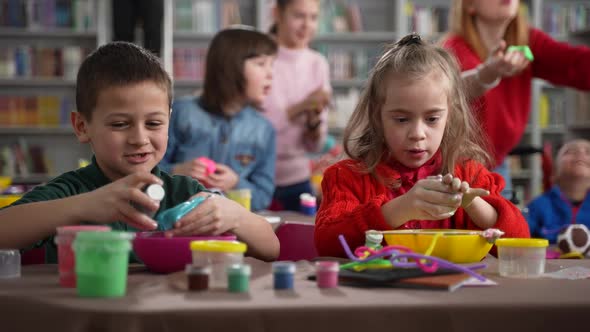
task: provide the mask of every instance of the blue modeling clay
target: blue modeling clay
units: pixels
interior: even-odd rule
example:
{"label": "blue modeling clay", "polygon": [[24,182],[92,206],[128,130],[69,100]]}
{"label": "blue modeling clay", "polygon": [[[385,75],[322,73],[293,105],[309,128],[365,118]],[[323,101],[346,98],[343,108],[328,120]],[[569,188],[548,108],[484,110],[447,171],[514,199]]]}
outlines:
{"label": "blue modeling clay", "polygon": [[155,219],[158,223],[158,229],[164,230],[168,230],[173,228],[174,224],[185,215],[200,204],[210,196],[199,196],[179,204],[169,209],[163,211],[158,214]]}

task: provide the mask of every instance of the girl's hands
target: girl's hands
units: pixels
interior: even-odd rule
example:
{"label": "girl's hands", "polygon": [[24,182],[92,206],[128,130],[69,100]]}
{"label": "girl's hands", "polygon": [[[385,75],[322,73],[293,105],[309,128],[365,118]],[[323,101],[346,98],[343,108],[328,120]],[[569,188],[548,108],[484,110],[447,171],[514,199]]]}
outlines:
{"label": "girl's hands", "polygon": [[228,166],[223,164],[216,164],[216,172],[205,177],[205,181],[210,188],[218,188],[222,191],[227,191],[233,189],[237,184],[239,180],[239,175]]}
{"label": "girl's hands", "polygon": [[183,163],[178,164],[173,167],[172,173],[176,175],[182,175],[191,177],[196,179],[200,182],[203,182],[206,178],[206,166],[202,162],[195,158],[187,161]]}
{"label": "girl's hands", "polygon": [[174,229],[166,232],[166,236],[212,235],[219,235],[235,229],[240,226],[240,219],[247,210],[237,203],[222,196],[205,193],[200,193],[194,196],[204,196],[211,195],[210,197],[175,223]]}
{"label": "girl's hands", "polygon": [[444,176],[440,175],[428,178],[436,178],[444,184],[448,185],[452,192],[459,193],[462,195],[461,207],[465,208],[469,206],[473,201],[476,197],[485,196],[489,195],[490,192],[487,190],[479,188],[470,188],[469,182],[463,181],[449,173]]}
{"label": "girl's hands", "polygon": [[134,208],[130,203],[132,202],[154,212],[158,210],[159,206],[159,202],[154,201],[141,190],[145,185],[155,183],[162,184],[162,180],[150,173],[136,173],[125,177],[93,191],[83,195],[90,201],[85,212],[88,220],[105,224],[120,221],[140,230],[152,230],[157,228],[156,222],[148,216]]}
{"label": "girl's hands", "polygon": [[400,212],[405,216],[404,221],[415,220],[438,220],[448,218],[452,216],[460,205],[462,200],[462,194],[451,190],[448,184],[443,183],[439,178],[430,177],[429,178],[420,180],[404,195],[405,202],[400,206],[406,207],[405,212]]}

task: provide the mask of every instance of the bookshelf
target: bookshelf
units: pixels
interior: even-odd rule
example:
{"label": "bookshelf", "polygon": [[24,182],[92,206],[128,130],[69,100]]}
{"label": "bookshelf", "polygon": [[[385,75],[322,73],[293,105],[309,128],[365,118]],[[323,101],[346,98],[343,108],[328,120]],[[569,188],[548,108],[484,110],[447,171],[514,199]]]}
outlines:
{"label": "bookshelf", "polygon": [[[369,71],[373,66],[384,45],[395,41],[401,36],[411,31],[419,31],[430,39],[434,40],[446,31],[449,2],[445,0],[420,0],[416,1],[398,0],[320,0],[320,14],[318,32],[311,46],[325,55],[329,62],[334,96],[334,106],[330,112],[329,121],[330,133],[339,138],[342,134],[342,130],[356,103],[360,90],[364,85]],[[231,23],[238,23],[252,26],[267,32],[272,23],[271,11],[275,0],[164,0],[164,31],[163,60],[168,71],[172,73],[175,80],[175,95],[195,94],[202,86],[206,49],[215,32]],[[194,24],[199,20],[202,24]]]}
{"label": "bookshelf", "polygon": [[[531,114],[527,130],[521,141],[521,145],[528,145],[541,148],[546,144],[551,144],[554,158],[558,148],[567,140],[579,137],[590,138],[590,94],[565,87],[555,86],[543,80],[535,79],[532,86]],[[574,0],[530,0],[524,2],[528,8],[530,23],[550,34],[553,38],[575,44],[581,44],[590,45],[590,1]],[[518,198],[523,204],[542,193],[542,184],[544,175],[542,171],[541,154],[527,156],[513,159],[513,182]]]}
{"label": "bookshelf", "polygon": [[12,177],[15,183],[33,184],[47,181],[54,176],[77,167],[80,158],[90,159],[91,153],[89,146],[79,144],[69,122],[69,113],[75,109],[74,95],[77,70],[84,57],[91,51],[108,40],[109,1],[88,0],[3,0],[0,9],[0,92],[0,174]]}

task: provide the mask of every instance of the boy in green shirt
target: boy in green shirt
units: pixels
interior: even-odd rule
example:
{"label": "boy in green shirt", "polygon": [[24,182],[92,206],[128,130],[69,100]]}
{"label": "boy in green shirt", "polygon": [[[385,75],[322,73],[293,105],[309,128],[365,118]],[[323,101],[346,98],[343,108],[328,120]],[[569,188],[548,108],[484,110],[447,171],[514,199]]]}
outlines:
{"label": "boy in green shirt", "polygon": [[[55,248],[52,239],[57,227],[85,223],[108,224],[114,229],[135,231],[157,230],[157,221],[133,207],[132,203],[153,212],[168,209],[195,196],[210,195],[202,185],[189,177],[168,175],[157,167],[166,150],[172,93],[171,79],[162,66],[158,58],[140,47],[127,42],[113,42],[99,48],[85,59],[78,72],[76,90],[77,112],[71,113],[71,120],[78,141],[91,144],[94,156],[89,166],[62,174],[46,184],[37,187],[10,206],[0,211],[0,248],[23,248],[35,244],[46,244],[48,262],[56,262]],[[279,242],[270,225],[264,218],[252,213],[233,201],[214,194],[179,220],[167,234],[173,236],[232,233],[249,246],[247,254],[263,260],[275,260],[279,253]],[[158,204],[141,191],[144,186],[155,183],[163,185],[166,197]]]}

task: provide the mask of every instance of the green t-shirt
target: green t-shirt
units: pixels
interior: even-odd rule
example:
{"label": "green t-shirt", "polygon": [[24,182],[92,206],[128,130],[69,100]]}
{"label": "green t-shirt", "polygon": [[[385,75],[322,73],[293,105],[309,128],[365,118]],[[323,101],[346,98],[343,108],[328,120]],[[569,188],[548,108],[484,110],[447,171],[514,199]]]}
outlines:
{"label": "green t-shirt", "polygon": [[[104,175],[93,156],[91,165],[76,170],[65,173],[53,179],[47,183],[36,187],[10,206],[50,200],[60,199],[92,191],[112,182]],[[175,206],[187,200],[196,193],[208,190],[197,181],[185,176],[171,175],[161,170],[156,166],[151,173],[162,179],[165,192],[165,197],[160,203],[159,212]],[[35,244],[35,247],[45,246],[46,250],[46,263],[57,263],[57,248],[54,242],[54,235]],[[114,230],[129,231],[136,232],[136,229],[122,222],[117,221],[108,225]],[[93,224],[92,219],[81,223],[84,224]],[[132,254],[132,261],[136,260]],[[160,226],[157,229],[162,230]]]}

